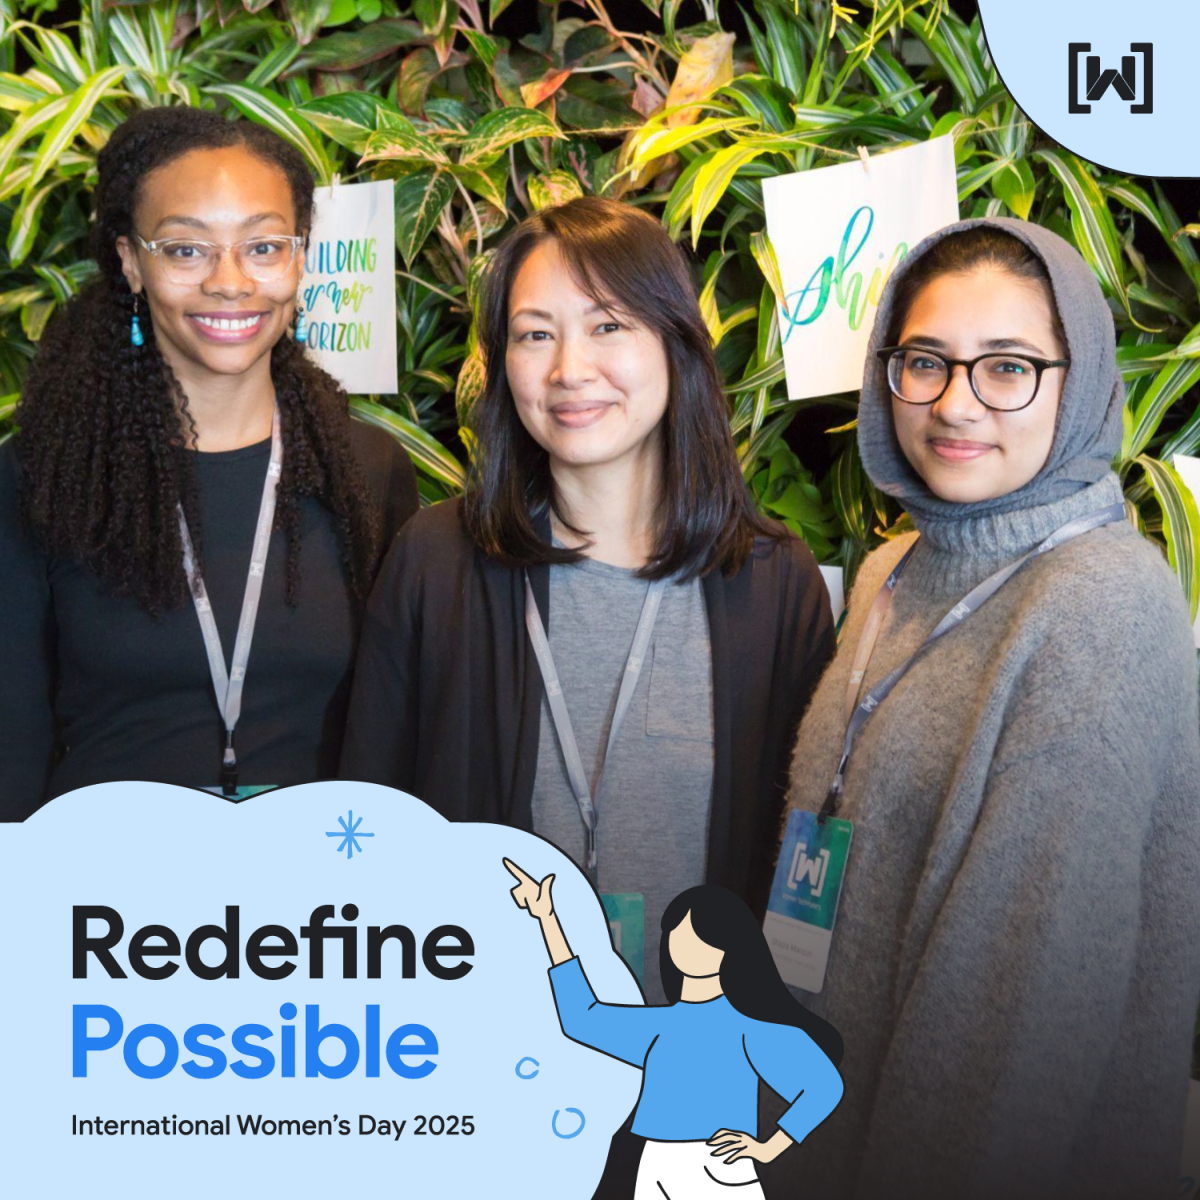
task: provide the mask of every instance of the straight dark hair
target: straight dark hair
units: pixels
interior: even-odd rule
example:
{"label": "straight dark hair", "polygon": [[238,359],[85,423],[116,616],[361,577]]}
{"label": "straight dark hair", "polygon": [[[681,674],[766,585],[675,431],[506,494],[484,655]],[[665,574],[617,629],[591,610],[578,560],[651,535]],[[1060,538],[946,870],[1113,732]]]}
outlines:
{"label": "straight dark hair", "polygon": [[684,891],[669,904],[661,917],[660,978],[669,1003],[680,1001],[684,976],[670,957],[669,936],[690,912],[692,929],[703,942],[725,952],[719,972],[720,987],[732,1006],[745,1017],[775,1024],[793,1026],[806,1033],[836,1067],[843,1056],[843,1038],[833,1025],[814,1015],[795,999],[779,975],[761,926],[746,903],[726,887],[705,884]]}
{"label": "straight dark hair", "polygon": [[1064,352],[1068,344],[1055,299],[1049,274],[1044,263],[1032,249],[1018,238],[1002,230],[986,226],[977,226],[947,236],[933,246],[898,280],[893,300],[891,324],[888,335],[889,345],[897,344],[916,297],[928,284],[945,275],[967,273],[981,266],[990,266],[1041,288],[1049,306],[1054,334]]}
{"label": "straight dark hair", "polygon": [[469,534],[484,553],[511,566],[575,562],[584,557],[582,550],[557,548],[540,531],[551,513],[573,529],[557,506],[547,453],[528,433],[518,415],[506,374],[510,292],[516,275],[533,248],[553,238],[579,287],[610,311],[627,314],[656,333],[664,344],[669,370],[669,397],[663,421],[664,493],[654,553],[638,574],[650,580],[674,575],[687,580],[719,568],[727,575],[737,574],[749,555],[756,535],[785,537],[783,528],[759,515],[741,472],[728,423],[728,412],[710,336],[702,318],[687,261],[658,221],[634,207],[611,200],[585,196],[529,216],[507,236],[487,270],[479,314],[480,345],[486,360],[486,384],[468,421],[478,444],[464,496],[464,521]]}

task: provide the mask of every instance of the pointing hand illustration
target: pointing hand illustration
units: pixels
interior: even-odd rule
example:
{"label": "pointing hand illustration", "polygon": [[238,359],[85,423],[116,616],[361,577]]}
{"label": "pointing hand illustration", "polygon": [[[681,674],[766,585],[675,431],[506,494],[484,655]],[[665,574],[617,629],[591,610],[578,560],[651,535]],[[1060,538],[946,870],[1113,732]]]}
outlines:
{"label": "pointing hand illustration", "polygon": [[511,894],[518,907],[527,909],[533,917],[542,920],[552,915],[554,911],[551,890],[555,875],[550,873],[539,883],[510,860],[504,857],[503,862],[508,871],[519,881],[511,890]]}

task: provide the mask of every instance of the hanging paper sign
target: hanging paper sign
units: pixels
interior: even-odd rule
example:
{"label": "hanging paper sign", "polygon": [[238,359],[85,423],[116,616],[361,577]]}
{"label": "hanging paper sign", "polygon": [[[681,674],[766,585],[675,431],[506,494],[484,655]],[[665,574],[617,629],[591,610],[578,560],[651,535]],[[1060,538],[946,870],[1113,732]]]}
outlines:
{"label": "hanging paper sign", "polygon": [[762,180],[768,233],[778,260],[784,295],[778,314],[789,399],[801,399],[860,389],[866,350],[878,302],[887,279],[914,244],[959,217],[953,139],[946,137],[846,164]]}
{"label": "hanging paper sign", "polygon": [[395,277],[394,182],[389,180],[315,188],[315,217],[306,257],[301,293],[308,329],[307,347],[318,363],[341,383],[350,394],[394,394],[398,391],[396,333]]}
{"label": "hanging paper sign", "polygon": [[835,622],[841,617],[845,604],[844,567],[836,565],[821,565],[819,569],[824,579],[829,595],[832,612]]}

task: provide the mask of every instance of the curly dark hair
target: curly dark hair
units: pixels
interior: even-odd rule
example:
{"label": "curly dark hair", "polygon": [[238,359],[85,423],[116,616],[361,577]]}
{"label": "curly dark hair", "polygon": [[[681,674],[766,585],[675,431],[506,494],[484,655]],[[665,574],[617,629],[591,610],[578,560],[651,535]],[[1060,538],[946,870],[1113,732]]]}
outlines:
{"label": "curly dark hair", "polygon": [[[132,595],[152,614],[176,607],[189,599],[178,514],[181,505],[194,541],[198,570],[203,571],[203,540],[190,453],[196,432],[181,385],[160,352],[144,304],[139,313],[146,341],[140,349],[131,345],[129,333],[135,300],[122,271],[115,239],[133,236],[133,216],[146,175],[190,151],[241,146],[285,173],[294,203],[298,234],[308,237],[313,221],[313,179],[301,154],[265,127],[188,107],[161,107],[138,112],[116,129],[99,156],[91,250],[101,275],[64,306],[45,332],[15,415],[25,517],[47,551],[85,564],[121,595]],[[299,587],[300,499],[316,496],[337,519],[352,594],[365,597],[382,541],[377,509],[351,447],[347,396],[341,386],[286,335],[270,351],[285,453],[274,523],[287,537],[286,602],[295,605]]]}

